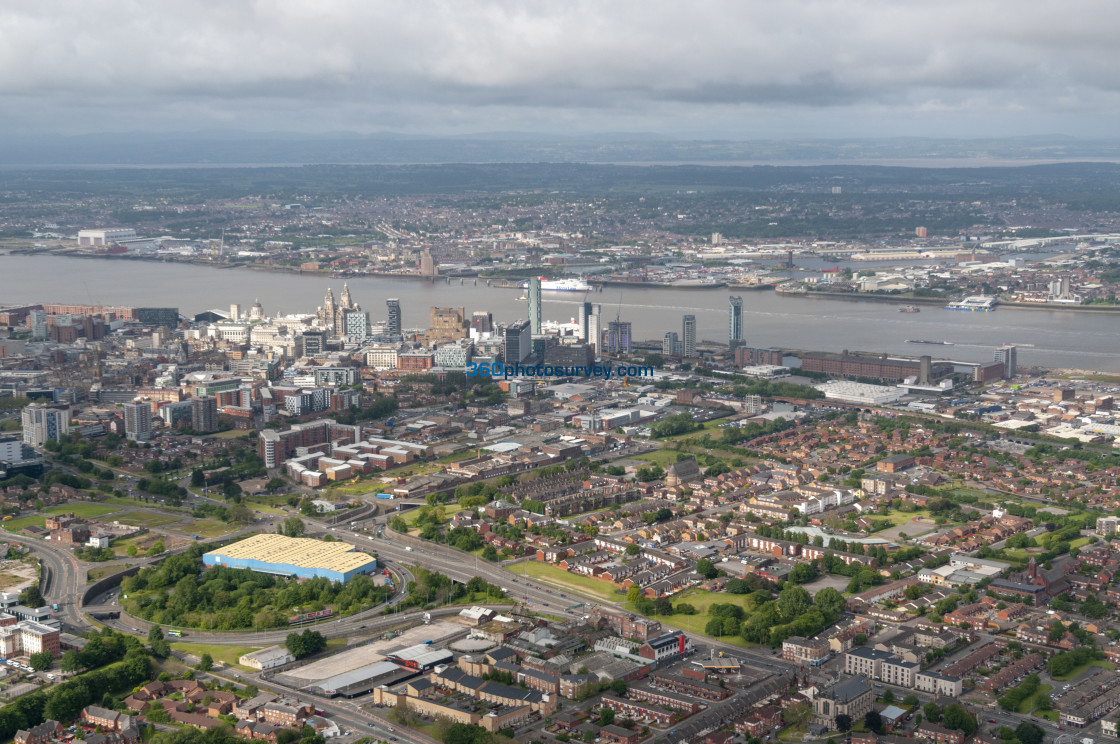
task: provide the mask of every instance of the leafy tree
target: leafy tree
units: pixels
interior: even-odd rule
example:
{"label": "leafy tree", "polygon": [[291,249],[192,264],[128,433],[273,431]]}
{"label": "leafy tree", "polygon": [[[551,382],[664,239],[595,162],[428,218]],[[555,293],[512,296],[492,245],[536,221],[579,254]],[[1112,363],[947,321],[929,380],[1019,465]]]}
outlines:
{"label": "leafy tree", "polygon": [[302,634],[294,632],[288,635],[285,644],[289,651],[298,659],[320,652],[326,648],[326,639],[317,631],[307,629]]}
{"label": "leafy tree", "polygon": [[1029,722],[1022,722],[1014,729],[1014,738],[1018,740],[1021,744],[1040,744],[1044,741],[1045,733],[1044,729],[1037,725]]}
{"label": "leafy tree", "polygon": [[803,587],[787,585],[778,595],[777,606],[782,618],[787,622],[793,622],[806,612],[813,605],[813,600],[807,591]]}
{"label": "leafy tree", "polygon": [[32,584],[20,592],[19,597],[20,604],[33,609],[37,609],[44,606],[46,603],[40,591],[38,584]]}
{"label": "leafy tree", "polygon": [[409,528],[407,523],[404,518],[398,515],[393,517],[389,524],[391,530],[401,533],[407,533]]}
{"label": "leafy tree", "polygon": [[976,730],[978,725],[975,717],[967,711],[958,703],[953,703],[945,708],[942,715],[943,723],[946,728],[959,730],[965,733],[966,737],[972,735]]}
{"label": "leafy tree", "polygon": [[157,539],[150,547],[147,552],[147,555],[152,556],[156,556],[161,554],[164,552],[165,548],[164,542],[160,539]]}
{"label": "leafy tree", "polygon": [[615,718],[615,714],[614,710],[606,707],[600,709],[599,714],[600,724],[604,726],[613,724]]}
{"label": "leafy tree", "polygon": [[923,712],[926,720],[935,723],[941,720],[941,709],[936,703],[931,701],[923,706]]}
{"label": "leafy tree", "polygon": [[641,549],[636,543],[631,543],[626,546],[625,551],[626,556],[635,556],[640,553]]}
{"label": "leafy tree", "polygon": [[782,718],[788,724],[795,727],[800,727],[806,724],[813,717],[813,708],[807,703],[797,703],[786,708],[782,712]]}
{"label": "leafy tree", "polygon": [[213,657],[208,653],[203,653],[200,658],[200,661],[196,668],[202,671],[210,671],[213,667]]}
{"label": "leafy tree", "polygon": [[883,702],[889,705],[894,703],[894,694],[892,690],[886,689],[882,696]]}
{"label": "leafy tree", "polygon": [[850,716],[846,714],[838,714],[835,719],[837,728],[842,733],[850,730],[852,726],[852,720]]}
{"label": "leafy tree", "polygon": [[53,660],[52,654],[49,650],[36,653],[30,654],[29,659],[30,665],[36,670],[41,671],[49,668]]}
{"label": "leafy tree", "polygon": [[708,558],[702,558],[697,562],[696,567],[697,573],[706,578],[711,579],[716,577],[718,573],[718,570]]}
{"label": "leafy tree", "polygon": [[78,653],[71,649],[62,654],[60,661],[60,667],[63,672],[75,672],[81,669],[82,665],[80,657]]}
{"label": "leafy tree", "polygon": [[190,485],[195,488],[202,488],[205,484],[205,477],[203,471],[200,469],[196,469],[191,473]]}
{"label": "leafy tree", "polygon": [[305,534],[306,528],[303,520],[296,516],[292,516],[285,519],[279,528],[279,533],[292,538],[300,537]]}
{"label": "leafy tree", "polygon": [[126,550],[126,554],[130,557],[135,557],[138,555],[139,551],[135,544],[130,544]]}
{"label": "leafy tree", "polygon": [[826,617],[839,617],[844,610],[845,606],[845,600],[842,594],[836,589],[832,587],[827,587],[820,590],[813,599],[814,605],[819,608]]}
{"label": "leafy tree", "polygon": [[909,694],[903,699],[902,704],[908,708],[912,709],[919,705],[919,699],[913,694]]}
{"label": "leafy tree", "polygon": [[867,729],[876,733],[881,733],[883,729],[883,723],[882,718],[879,712],[875,710],[872,710],[867,712],[864,718],[864,724]]}

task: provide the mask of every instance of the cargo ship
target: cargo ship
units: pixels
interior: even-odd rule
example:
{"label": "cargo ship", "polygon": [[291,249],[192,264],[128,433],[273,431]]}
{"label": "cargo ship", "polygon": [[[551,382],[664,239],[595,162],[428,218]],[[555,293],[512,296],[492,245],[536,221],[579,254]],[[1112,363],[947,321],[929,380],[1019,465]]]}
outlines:
{"label": "cargo ship", "polygon": [[906,313],[919,313],[921,309],[916,306],[912,305],[907,305],[899,308],[899,312]]}
{"label": "cargo ship", "polygon": [[[568,278],[555,280],[539,277],[542,291],[591,291],[591,285],[581,279]],[[524,289],[528,289],[528,281],[519,285]]]}
{"label": "cargo ship", "polygon": [[913,340],[911,339],[906,341],[907,343],[918,344],[946,345],[955,345],[951,342],[945,341],[923,340]]}

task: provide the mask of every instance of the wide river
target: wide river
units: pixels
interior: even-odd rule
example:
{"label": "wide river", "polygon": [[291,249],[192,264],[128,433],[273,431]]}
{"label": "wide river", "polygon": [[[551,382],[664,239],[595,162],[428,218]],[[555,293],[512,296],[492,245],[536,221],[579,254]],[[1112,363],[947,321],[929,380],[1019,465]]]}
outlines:
{"label": "wide river", "polygon": [[[633,323],[635,339],[660,339],[667,330],[681,331],[682,314],[696,314],[698,340],[727,341],[728,295],[743,296],[746,342],[752,346],[833,351],[849,350],[914,355],[929,353],[936,357],[969,361],[991,361],[995,345],[1007,343],[1019,344],[1019,364],[1120,372],[1120,315],[1005,308],[989,313],[954,312],[935,306],[923,306],[920,313],[899,313],[897,304],[840,299],[818,299],[779,295],[771,291],[695,290],[608,287],[587,297],[602,306],[603,323],[618,316]],[[40,302],[63,302],[134,306],[177,306],[185,316],[239,302],[245,310],[259,297],[267,313],[313,312],[331,286],[337,299],[342,289],[342,279],[157,262],[0,254],[0,305]],[[352,278],[348,280],[352,296],[374,321],[385,319],[385,298],[400,298],[405,328],[427,327],[429,308],[434,305],[491,311],[498,322],[528,317],[522,290],[488,288],[483,280],[453,280],[451,284],[380,278]],[[542,304],[545,320],[568,321],[577,315],[581,294],[545,291]],[[906,339],[946,340],[953,346],[910,344]]]}

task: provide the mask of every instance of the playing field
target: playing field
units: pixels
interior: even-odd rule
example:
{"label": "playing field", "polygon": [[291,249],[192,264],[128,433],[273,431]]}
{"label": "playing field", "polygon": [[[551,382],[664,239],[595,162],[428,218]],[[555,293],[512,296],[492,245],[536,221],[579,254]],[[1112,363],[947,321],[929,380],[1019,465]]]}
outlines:
{"label": "playing field", "polygon": [[186,517],[179,515],[174,515],[156,512],[142,511],[136,511],[127,513],[115,518],[115,520],[127,525],[140,526],[151,528],[156,527],[160,527],[177,522],[181,521]]}
{"label": "playing field", "polygon": [[[624,595],[607,582],[568,572],[558,567],[546,563],[535,561],[527,561],[510,566],[510,570],[516,573],[533,577],[545,583],[565,588],[581,595],[609,601],[620,601],[624,599]],[[516,595],[515,589],[512,593]]]}
{"label": "playing field", "polygon": [[4,529],[10,532],[17,532],[28,526],[33,526],[44,527],[45,523],[46,517],[40,514],[35,514],[13,519],[3,522]]}
{"label": "playing field", "polygon": [[180,526],[176,531],[191,535],[196,534],[206,538],[211,538],[223,536],[235,530],[235,526],[224,524],[216,521],[205,519],[201,519],[188,524]]}
{"label": "playing field", "polygon": [[41,511],[47,514],[58,514],[73,513],[76,517],[85,518],[95,517],[121,510],[117,506],[104,504],[92,503],[82,503],[74,503],[46,508]]}

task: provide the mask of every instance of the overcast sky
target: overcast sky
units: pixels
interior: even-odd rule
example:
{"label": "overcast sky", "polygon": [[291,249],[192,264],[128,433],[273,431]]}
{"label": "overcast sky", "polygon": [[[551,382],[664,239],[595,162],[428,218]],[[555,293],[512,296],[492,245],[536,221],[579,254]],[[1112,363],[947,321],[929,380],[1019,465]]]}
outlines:
{"label": "overcast sky", "polygon": [[532,2],[321,0],[177,0],[173,1],[5,0],[0,7],[0,132],[98,132],[223,130],[399,132],[437,134],[512,131],[556,132],[649,132],[700,138],[939,136],[987,137],[1056,133],[1090,137],[1115,136],[1120,104],[1120,0],[847,0],[627,1],[613,0]]}

